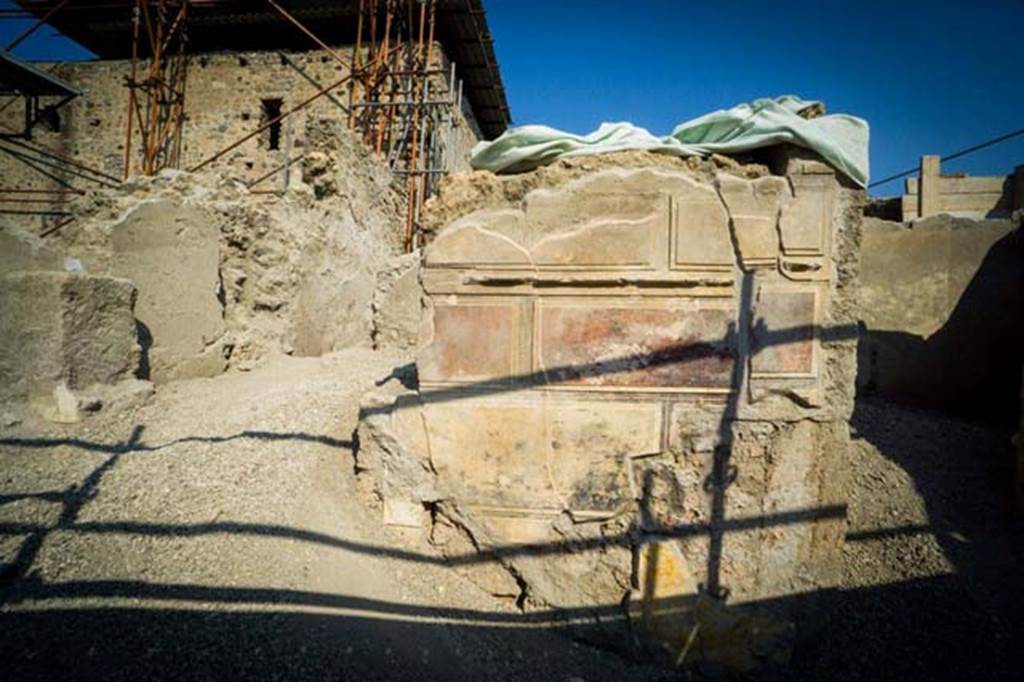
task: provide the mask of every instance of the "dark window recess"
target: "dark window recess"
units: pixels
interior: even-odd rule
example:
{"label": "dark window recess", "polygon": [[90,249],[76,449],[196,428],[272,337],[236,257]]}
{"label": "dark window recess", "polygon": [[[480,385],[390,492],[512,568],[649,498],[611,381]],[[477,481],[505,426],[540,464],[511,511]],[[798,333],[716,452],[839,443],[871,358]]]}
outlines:
{"label": "dark window recess", "polygon": [[56,107],[52,106],[46,106],[40,110],[39,115],[40,120],[47,128],[50,132],[59,133],[61,130],[61,120],[60,115]]}
{"label": "dark window recess", "polygon": [[283,100],[279,98],[262,100],[262,110],[264,125],[273,120],[269,127],[268,149],[277,151],[280,147],[281,129],[281,124],[280,120],[274,120],[279,118],[281,114],[283,104]]}

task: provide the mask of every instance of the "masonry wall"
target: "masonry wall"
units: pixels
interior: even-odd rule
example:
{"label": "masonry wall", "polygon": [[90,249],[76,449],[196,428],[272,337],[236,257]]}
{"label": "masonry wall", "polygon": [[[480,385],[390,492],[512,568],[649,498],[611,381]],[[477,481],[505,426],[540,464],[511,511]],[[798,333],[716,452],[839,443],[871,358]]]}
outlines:
{"label": "masonry wall", "polygon": [[[836,584],[844,524],[843,466],[853,394],[859,192],[845,189],[829,167],[811,158],[790,158],[783,177],[758,167],[714,166],[635,155],[621,167],[613,157],[577,160],[525,176],[499,177],[483,173],[452,179],[433,207],[444,223],[425,252],[422,280],[426,298],[417,360],[419,391],[374,398],[364,411],[358,464],[373,474],[386,522],[423,527],[460,566],[475,549],[517,579],[520,601],[586,624],[590,635],[607,636],[625,619],[671,655],[738,672],[786,659],[802,615],[796,603]],[[481,584],[499,596],[510,589],[482,566],[473,568]],[[453,525],[472,538],[470,544],[453,541]]]}
{"label": "masonry wall", "polygon": [[941,215],[907,224],[868,218],[864,221],[861,294],[864,331],[860,340],[858,386],[862,394],[940,410],[965,417],[997,422],[1010,427],[1016,422],[1019,391],[1018,381],[1024,356],[1024,266],[1024,237],[1018,224],[1010,220],[974,220]]}
{"label": "masonry wall", "polygon": [[[323,49],[300,53],[256,52],[195,55],[190,60],[185,101],[185,118],[181,167],[189,168],[259,127],[265,120],[263,100],[280,100],[284,112],[346,75],[347,69]],[[50,149],[119,179],[123,175],[126,137],[127,91],[124,83],[130,72],[130,62],[123,59],[50,65],[54,74],[83,90],[85,94],[60,109],[60,132],[49,131],[43,123],[33,130],[33,140]],[[226,155],[215,167],[235,178],[252,181],[284,163],[289,154],[294,159],[306,149],[306,122],[328,116],[347,121],[348,87],[343,85],[281,123],[279,150],[271,150],[268,130]],[[24,188],[50,188],[58,186],[55,182],[4,155],[0,160],[6,186]],[[467,151],[481,136],[468,104],[461,106],[459,159],[461,168],[466,163]],[[14,105],[0,115],[0,122],[7,130],[22,130],[22,106]],[[438,45],[437,67],[447,73],[449,62]],[[281,187],[282,177],[276,176],[257,187],[271,189]],[[93,186],[66,173],[56,173],[79,187]],[[434,87],[447,93],[447,78],[435,78]],[[347,59],[352,48],[338,48]],[[133,145],[137,153],[139,145],[137,134]]]}

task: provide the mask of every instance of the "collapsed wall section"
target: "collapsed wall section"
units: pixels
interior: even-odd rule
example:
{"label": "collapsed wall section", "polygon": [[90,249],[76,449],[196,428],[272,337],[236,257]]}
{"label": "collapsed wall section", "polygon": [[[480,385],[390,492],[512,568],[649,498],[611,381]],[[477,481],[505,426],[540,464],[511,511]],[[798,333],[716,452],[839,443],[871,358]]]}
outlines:
{"label": "collapsed wall section", "polygon": [[[426,297],[417,362],[419,389],[377,396],[364,408],[358,466],[371,474],[387,522],[429,528],[457,526],[471,541],[454,545],[484,558],[473,561],[444,542],[442,550],[463,566],[502,566],[520,587],[520,603],[552,608],[567,619],[601,630],[626,618],[676,656],[744,671],[789,651],[797,602],[836,584],[844,525],[843,462],[853,395],[856,332],[854,310],[860,193],[844,188],[828,165],[794,154],[784,176],[749,177],[741,168],[700,175],[683,165],[621,168],[607,162],[557,185],[535,186],[514,201],[495,200],[498,177],[457,179],[467,211],[441,228],[425,252],[421,278]],[[449,200],[442,208],[451,217],[459,213]],[[495,586],[492,570],[480,582]]]}
{"label": "collapsed wall section", "polygon": [[[217,375],[229,367],[247,369],[273,354],[320,355],[351,346],[371,344],[374,327],[373,299],[380,271],[387,268],[400,249],[402,197],[394,190],[390,173],[338,120],[321,119],[307,123],[310,146],[289,191],[280,196],[253,194],[242,185],[211,173],[193,174],[166,171],[156,178],[137,178],[119,188],[91,193],[74,201],[77,220],[47,239],[47,253],[38,255],[32,267],[60,267],[66,257],[88,273],[130,279],[138,290],[138,334],[143,353],[139,374],[159,384],[180,379]],[[393,343],[392,337],[406,332],[399,320],[389,322],[392,332],[381,343]],[[52,263],[40,260],[53,251]]]}

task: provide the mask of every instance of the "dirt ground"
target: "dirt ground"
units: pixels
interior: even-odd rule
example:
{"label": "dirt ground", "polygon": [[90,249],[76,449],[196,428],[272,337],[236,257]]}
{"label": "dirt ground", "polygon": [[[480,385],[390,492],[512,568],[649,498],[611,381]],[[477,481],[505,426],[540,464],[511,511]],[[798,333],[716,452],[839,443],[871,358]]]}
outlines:
{"label": "dirt ground", "polygon": [[351,447],[360,396],[404,359],[368,351],[348,351],[321,358],[284,358],[258,370],[170,384],[135,413],[106,421],[100,416],[74,427],[37,429],[20,426],[0,432],[0,553],[7,575],[0,593],[0,654],[6,679],[527,679],[627,679],[645,672],[613,655],[578,644],[557,633],[527,627],[516,608],[493,599],[446,568],[426,550],[415,551],[380,532],[379,518],[356,496]]}
{"label": "dirt ground", "polygon": [[854,441],[850,462],[849,524],[844,552],[844,589],[825,598],[831,621],[826,632],[805,642],[795,655],[797,676],[809,680],[833,679],[880,680],[940,679],[1024,680],[1024,582],[1019,571],[1024,564],[1024,528],[1012,497],[1013,465],[1010,432],[881,402],[859,401],[850,424]]}
{"label": "dirt ground", "polygon": [[[676,676],[579,643],[469,584],[417,541],[381,529],[379,518],[356,493],[351,441],[361,395],[407,359],[399,355],[353,350],[318,358],[282,358],[253,371],[169,384],[134,412],[63,427],[20,424],[0,430],[0,628],[0,659],[5,679],[510,679],[597,680],[654,679]],[[1020,679],[1024,626],[1023,542],[1008,499],[1007,434],[888,405],[861,403],[853,419],[852,486],[844,588],[823,597],[833,619],[827,631],[800,644],[790,675],[800,679]]]}

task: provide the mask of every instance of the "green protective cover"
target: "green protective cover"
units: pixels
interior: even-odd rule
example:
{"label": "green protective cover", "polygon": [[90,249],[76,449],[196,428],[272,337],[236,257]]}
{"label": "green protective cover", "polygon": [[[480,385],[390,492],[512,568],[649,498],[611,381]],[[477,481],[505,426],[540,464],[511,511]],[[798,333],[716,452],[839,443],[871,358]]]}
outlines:
{"label": "green protective cover", "polygon": [[869,176],[868,145],[869,127],[865,119],[843,114],[826,115],[805,119],[800,113],[813,107],[822,107],[821,103],[787,95],[772,99],[764,98],[707,114],[677,125],[669,135],[658,137],[630,123],[602,123],[598,129],[586,135],[578,135],[539,125],[512,127],[495,140],[480,142],[473,148],[470,161],[473,168],[500,173],[511,173],[527,171],[565,157],[630,150],[644,150],[683,157],[736,153],[786,143],[791,143],[814,151],[860,186],[866,187]]}

